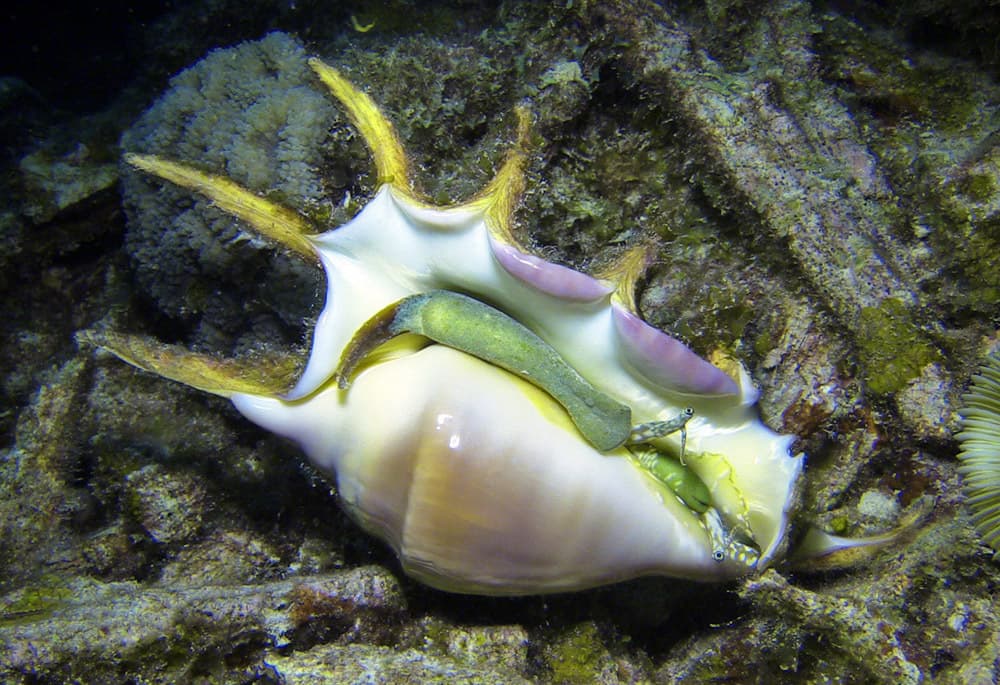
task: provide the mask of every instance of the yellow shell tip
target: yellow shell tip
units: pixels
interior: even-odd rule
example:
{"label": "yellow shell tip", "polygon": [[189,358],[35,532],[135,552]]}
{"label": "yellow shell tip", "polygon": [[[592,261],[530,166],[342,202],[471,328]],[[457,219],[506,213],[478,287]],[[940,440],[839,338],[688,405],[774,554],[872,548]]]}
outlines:
{"label": "yellow shell tip", "polygon": [[266,359],[256,358],[249,364],[239,360],[219,358],[193,352],[181,346],[166,344],[144,336],[125,335],[111,331],[86,330],[76,333],[77,342],[100,348],[135,367],[170,379],[209,393],[228,398],[236,394],[247,394],[265,396],[278,396],[292,387],[299,371],[300,361],[290,356],[279,356]]}
{"label": "yellow shell tip", "polygon": [[529,108],[523,105],[515,108],[515,114],[517,119],[516,138],[508,151],[504,162],[493,178],[475,199],[467,205],[481,208],[484,212],[487,227],[493,238],[524,251],[525,249],[514,235],[513,224],[514,211],[525,189],[524,170],[527,163],[527,149],[530,139],[532,116]]}
{"label": "yellow shell tip", "polygon": [[377,175],[379,185],[388,184],[398,189],[409,191],[411,182],[406,155],[393,126],[370,97],[352,84],[337,70],[314,56],[307,61],[309,65],[334,97],[341,103],[353,124],[367,144],[372,155]]}
{"label": "yellow shell tip", "polygon": [[631,313],[637,314],[636,297],[638,283],[655,260],[657,249],[655,243],[649,240],[644,240],[628,248],[623,252],[611,263],[598,271],[595,276],[610,283],[614,289],[612,300]]}
{"label": "yellow shell tip", "polygon": [[207,173],[189,165],[170,161],[156,156],[127,153],[124,158],[127,163],[144,172],[201,194],[209,199],[220,209],[242,220],[261,235],[286,247],[298,256],[313,262],[318,262],[315,249],[308,237],[313,231],[313,226],[303,217],[294,211],[264,198],[225,177]]}

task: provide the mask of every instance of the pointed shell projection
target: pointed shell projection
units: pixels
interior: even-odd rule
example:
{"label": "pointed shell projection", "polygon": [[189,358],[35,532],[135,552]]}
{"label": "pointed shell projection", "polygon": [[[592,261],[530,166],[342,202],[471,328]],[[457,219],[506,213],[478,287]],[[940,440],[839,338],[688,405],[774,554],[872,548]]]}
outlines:
{"label": "pointed shell projection", "polygon": [[[307,367],[293,385],[267,372],[116,334],[91,335],[91,339],[137,366],[226,397],[250,420],[299,444],[314,464],[334,479],[345,510],[365,529],[392,545],[407,573],[429,585],[454,592],[507,595],[573,590],[645,575],[724,581],[763,567],[784,551],[788,511],[803,460],[788,453],[792,437],[775,434],[756,417],[754,388],[737,363],[732,377],[640,319],[634,308],[634,286],[646,262],[647,247],[630,249],[601,280],[534,256],[516,240],[511,229],[513,211],[522,189],[529,114],[519,109],[519,138],[493,181],[476,198],[457,206],[433,207],[412,190],[407,160],[393,129],[374,103],[331,67],[311,59],[314,72],[346,110],[371,149],[380,185],[373,199],[347,224],[316,235],[306,219],[221,177],[157,157],[130,155],[125,159],[136,168],[202,194],[264,236],[323,266],[328,282],[325,307],[317,322]],[[470,296],[524,325],[600,394],[622,404],[635,424],[668,421],[693,408],[684,430],[651,439],[654,455],[695,474],[708,490],[708,516],[686,505],[627,444],[601,452],[583,436],[566,411],[543,386],[461,350],[407,333],[376,349],[362,361],[347,390],[333,382],[341,357],[357,332],[384,309],[414,294],[446,290]],[[720,532],[748,553],[724,555],[717,543]]]}

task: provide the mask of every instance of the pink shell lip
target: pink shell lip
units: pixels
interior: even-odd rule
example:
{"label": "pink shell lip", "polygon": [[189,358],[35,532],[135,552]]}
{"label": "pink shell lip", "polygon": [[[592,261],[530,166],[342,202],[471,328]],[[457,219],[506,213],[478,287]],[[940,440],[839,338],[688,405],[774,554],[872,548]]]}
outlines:
{"label": "pink shell lip", "polygon": [[633,364],[639,372],[666,389],[686,393],[702,395],[735,395],[740,392],[737,383],[725,373],[696,354],[681,342],[648,324],[638,317],[614,305],[613,316],[627,360]]}
{"label": "pink shell lip", "polygon": [[490,242],[493,253],[499,263],[510,275],[540,291],[567,301],[582,302],[593,302],[609,295],[612,289],[591,276],[581,273],[570,268],[552,263],[538,257],[523,253],[512,246],[491,240]]}

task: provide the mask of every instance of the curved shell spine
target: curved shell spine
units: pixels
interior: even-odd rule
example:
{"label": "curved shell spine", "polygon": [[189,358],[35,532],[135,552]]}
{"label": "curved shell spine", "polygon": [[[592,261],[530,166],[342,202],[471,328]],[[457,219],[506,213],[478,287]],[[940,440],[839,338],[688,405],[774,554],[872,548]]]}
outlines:
{"label": "curved shell spine", "polygon": [[[601,280],[531,256],[512,234],[512,214],[521,190],[528,114],[519,110],[519,139],[495,178],[478,197],[460,206],[429,206],[412,190],[406,157],[393,129],[372,101],[326,64],[312,59],[310,65],[346,110],[371,149],[381,187],[361,212],[344,226],[316,235],[307,232],[307,220],[224,179],[175,162],[132,154],[125,158],[135,167],[202,194],[267,237],[322,265],[328,280],[326,304],[318,320],[307,367],[292,389],[275,382],[248,382],[244,373],[178,352],[169,355],[138,344],[105,339],[103,344],[129,362],[231,399],[248,418],[299,443],[318,466],[336,476],[340,496],[355,520],[393,545],[409,574],[446,590],[492,594],[518,594],[575,589],[649,573],[721,580],[748,572],[739,562],[714,560],[708,533],[691,510],[634,464],[625,449],[599,453],[585,441],[551,397],[503,370],[451,349],[406,339],[360,370],[349,391],[338,390],[331,379],[343,351],[357,330],[376,313],[404,297],[433,290],[456,290],[489,303],[533,330],[596,388],[628,406],[636,423],[670,419],[687,406],[696,412],[687,425],[687,464],[706,484],[727,526],[759,547],[761,568],[783,550],[789,508],[803,459],[789,455],[790,437],[776,434],[761,423],[753,408],[757,395],[742,368],[734,379],[636,316],[632,289],[645,261],[645,248],[630,250]],[[678,454],[680,440],[674,434],[655,442],[661,452]]]}

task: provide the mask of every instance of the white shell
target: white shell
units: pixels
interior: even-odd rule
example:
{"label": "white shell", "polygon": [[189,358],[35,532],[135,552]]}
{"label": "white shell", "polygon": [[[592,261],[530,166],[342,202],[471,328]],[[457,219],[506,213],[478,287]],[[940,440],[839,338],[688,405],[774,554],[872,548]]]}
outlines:
{"label": "white shell", "polygon": [[342,504],[363,527],[391,543],[408,574],[428,584],[452,591],[494,594],[518,594],[577,589],[651,573],[663,573],[699,579],[723,579],[747,570],[735,562],[714,562],[702,525],[690,510],[631,464],[625,453],[600,454],[581,438],[558,405],[538,389],[493,366],[439,344],[372,368],[359,377],[342,403],[335,389],[326,389],[307,402],[295,404],[245,395],[234,399],[239,410],[259,424],[300,441],[314,463],[335,474]]}
{"label": "white shell", "polygon": [[538,332],[596,386],[632,407],[635,422],[671,418],[685,406],[695,407],[695,417],[688,425],[688,461],[711,488],[716,505],[733,526],[745,520],[766,564],[784,538],[787,508],[803,459],[788,456],[790,437],[777,435],[760,423],[752,406],[757,394],[744,376],[739,395],[699,397],[654,387],[627,366],[608,295],[593,302],[567,304],[511,276],[495,260],[483,214],[466,208],[432,210],[418,206],[385,186],[352,222],[313,239],[329,280],[326,306],[319,319],[308,367],[292,394],[298,401],[234,395],[235,405],[252,421],[299,442],[315,464],[334,476],[347,510],[363,527],[391,543],[409,574],[444,590],[490,594],[519,594],[577,589],[650,573],[707,580],[732,578],[749,571],[744,565],[713,560],[707,534],[691,511],[631,464],[624,454],[598,454],[574,429],[564,411],[543,393],[508,373],[456,351],[438,346],[376,365],[361,373],[346,394],[326,386],[342,351],[359,326],[385,306],[409,294],[440,288],[461,290],[487,300]]}

